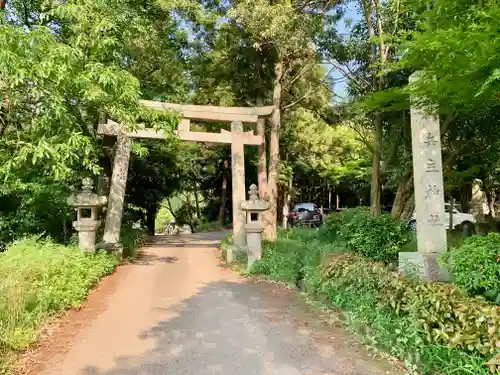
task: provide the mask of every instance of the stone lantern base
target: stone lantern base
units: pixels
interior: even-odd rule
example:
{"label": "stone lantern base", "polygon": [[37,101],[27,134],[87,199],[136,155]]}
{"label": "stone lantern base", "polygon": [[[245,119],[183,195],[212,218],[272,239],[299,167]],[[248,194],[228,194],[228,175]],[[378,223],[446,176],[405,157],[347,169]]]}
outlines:
{"label": "stone lantern base", "polygon": [[96,234],[99,227],[100,223],[99,221],[88,218],[83,218],[78,221],[74,221],[73,226],[76,231],[78,231],[79,239],[79,246],[82,250],[89,251],[94,251],[96,243]]}
{"label": "stone lantern base", "polygon": [[259,223],[249,223],[245,225],[245,229],[247,234],[248,258],[247,270],[250,270],[254,262],[261,259],[262,255],[262,238],[263,226]]}

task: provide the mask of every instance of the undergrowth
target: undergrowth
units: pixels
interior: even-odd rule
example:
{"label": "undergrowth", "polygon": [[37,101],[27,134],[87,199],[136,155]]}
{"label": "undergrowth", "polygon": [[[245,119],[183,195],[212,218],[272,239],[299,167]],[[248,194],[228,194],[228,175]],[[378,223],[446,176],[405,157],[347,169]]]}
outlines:
{"label": "undergrowth", "polygon": [[121,243],[123,247],[123,254],[122,254],[125,258],[129,257],[134,258],[137,254],[137,250],[145,245],[147,236],[145,231],[141,229],[122,228],[120,239]]}
{"label": "undergrowth", "polygon": [[48,318],[69,308],[75,308],[80,306],[91,289],[102,277],[113,272],[118,263],[117,259],[113,256],[105,253],[85,253],[73,246],[65,246],[35,237],[31,237],[11,243],[6,252],[0,254],[0,373],[7,374],[15,353],[27,348],[35,342],[40,329]]}

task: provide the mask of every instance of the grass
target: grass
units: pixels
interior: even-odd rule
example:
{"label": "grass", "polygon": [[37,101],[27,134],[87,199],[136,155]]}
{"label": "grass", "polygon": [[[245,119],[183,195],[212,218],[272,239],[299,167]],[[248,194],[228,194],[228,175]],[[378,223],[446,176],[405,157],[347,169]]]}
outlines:
{"label": "grass", "polygon": [[16,353],[31,346],[36,341],[39,331],[49,317],[57,314],[69,308],[75,308],[81,305],[92,288],[101,278],[113,272],[118,263],[115,257],[104,253],[84,253],[74,246],[65,246],[35,237],[31,237],[12,243],[5,252],[0,254],[0,373],[7,374],[12,361]]}

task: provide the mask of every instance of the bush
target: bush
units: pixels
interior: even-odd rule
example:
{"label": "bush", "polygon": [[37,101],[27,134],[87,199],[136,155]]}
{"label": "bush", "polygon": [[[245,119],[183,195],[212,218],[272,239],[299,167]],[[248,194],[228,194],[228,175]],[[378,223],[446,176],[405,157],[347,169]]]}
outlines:
{"label": "bush", "polygon": [[[396,320],[403,320],[405,329],[411,328],[412,333],[404,335],[405,340],[410,340],[398,352],[415,351],[414,359],[429,355],[429,348],[443,347],[458,350],[453,357],[470,356],[477,363],[477,358],[489,358],[500,353],[500,307],[487,302],[483,299],[470,297],[463,291],[453,285],[441,283],[426,283],[404,279],[394,270],[382,263],[371,261],[351,253],[345,253],[331,256],[322,269],[322,280],[316,293],[327,296],[334,304],[338,305],[339,295],[347,296],[357,303],[367,300],[366,295],[371,296],[372,300],[367,304],[365,314],[372,316],[370,310],[378,310],[377,314],[394,315]],[[436,371],[444,364],[433,364],[436,358],[432,357],[427,358],[425,366]],[[397,325],[391,335],[400,336],[402,327]],[[360,313],[360,307],[351,305],[347,307]],[[373,325],[374,321],[368,321],[368,325]],[[395,338],[394,345],[400,346]],[[338,307],[345,307],[345,302]],[[487,362],[483,359],[482,364]]]}
{"label": "bush", "polygon": [[51,315],[56,314],[68,308],[80,306],[95,283],[104,276],[113,272],[118,263],[115,257],[102,253],[89,254],[83,252],[76,247],[59,245],[47,240],[41,240],[35,236],[11,244],[5,253],[0,253],[0,372],[2,372],[2,366],[6,366],[8,357],[15,351],[26,348],[35,342],[38,331],[45,321]]}
{"label": "bush", "polygon": [[442,259],[444,264],[448,267],[453,276],[453,280],[455,284],[462,287],[473,294],[482,294],[500,303],[500,233],[491,233],[486,236],[474,236],[466,239],[462,245],[444,254]]}
{"label": "bush", "polygon": [[130,227],[126,227],[121,229],[121,236],[120,240],[123,247],[123,257],[135,257],[137,250],[144,246],[146,242],[147,234],[144,229],[134,229]]}
{"label": "bush", "polygon": [[325,226],[331,231],[334,236],[341,236],[347,240],[351,233],[345,228],[345,224],[353,221],[357,221],[365,218],[370,215],[369,209],[365,207],[357,207],[345,210],[339,213],[334,213],[329,215],[325,220]]}
{"label": "bush", "polygon": [[404,246],[412,241],[413,235],[407,228],[405,223],[400,220],[392,218],[390,215],[384,214],[379,217],[373,217],[366,208],[356,208],[354,209],[349,209],[339,214],[329,215],[333,218],[327,220],[326,226],[338,237],[342,238],[347,244],[350,249],[370,259],[388,262],[396,261],[399,253]]}

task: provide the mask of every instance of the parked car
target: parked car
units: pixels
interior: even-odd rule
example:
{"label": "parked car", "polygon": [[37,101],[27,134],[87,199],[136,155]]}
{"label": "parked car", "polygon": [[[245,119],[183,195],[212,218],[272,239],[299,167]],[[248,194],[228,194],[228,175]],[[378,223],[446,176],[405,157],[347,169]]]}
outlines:
{"label": "parked car", "polygon": [[[454,207],[453,208],[452,214],[453,228],[450,228],[449,218],[450,208],[450,204],[445,202],[446,222],[446,229],[452,229],[459,225],[468,225],[472,227],[476,221],[473,215],[469,213],[465,213],[461,212],[458,208]],[[408,223],[409,229],[416,231],[416,217],[414,212]]]}
{"label": "parked car", "polygon": [[301,204],[296,204],[290,215],[290,222],[289,220],[291,226],[304,225],[309,225],[320,226],[323,220],[323,216],[320,208],[313,203],[299,203]]}

